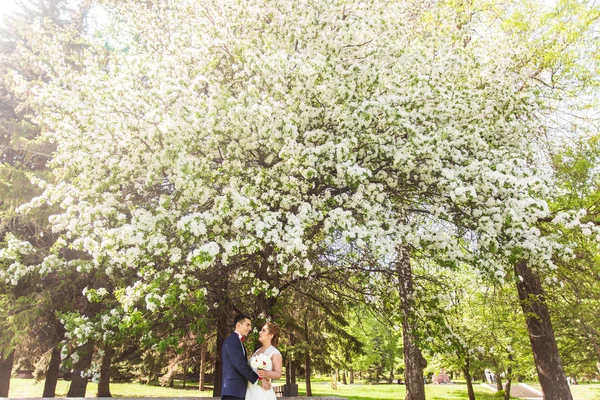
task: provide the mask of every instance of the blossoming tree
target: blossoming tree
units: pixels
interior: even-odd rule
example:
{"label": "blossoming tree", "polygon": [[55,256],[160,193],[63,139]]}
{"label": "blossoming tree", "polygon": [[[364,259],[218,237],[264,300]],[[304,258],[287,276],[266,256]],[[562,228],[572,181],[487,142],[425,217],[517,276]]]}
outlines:
{"label": "blossoming tree", "polygon": [[[30,83],[13,72],[14,90],[28,96],[48,139],[58,145],[52,165],[60,183],[38,182],[46,191],[28,207],[58,203],[63,211],[50,219],[55,231],[63,234],[64,244],[89,254],[94,268],[103,268],[109,276],[132,270],[139,276],[116,293],[126,319],[143,307],[150,311],[169,306],[164,287],[176,287],[182,297],[207,284],[203,277],[225,272],[226,281],[252,280],[254,291],[277,297],[278,288],[269,277],[308,275],[324,241],[344,240],[377,256],[396,255],[400,285],[407,371],[407,398],[424,399],[421,358],[414,333],[410,260],[415,250],[437,255],[446,262],[469,262],[503,282],[516,264],[518,276],[534,268],[552,268],[557,246],[552,237],[541,234],[535,223],[550,216],[544,197],[549,195],[549,186],[531,163],[540,106],[539,88],[531,83],[532,65],[522,64],[531,50],[507,34],[473,36],[488,21],[440,3],[342,1],[314,3],[307,1],[153,1],[102,2],[115,16],[106,34],[83,38],[80,49],[66,51],[64,45],[73,32],[41,28],[34,45],[44,56],[34,55],[50,78],[48,83]],[[547,392],[553,387],[565,391],[559,381],[541,384]],[[108,36],[121,49],[116,51],[105,45]],[[266,279],[255,274],[258,266],[266,271]]]}

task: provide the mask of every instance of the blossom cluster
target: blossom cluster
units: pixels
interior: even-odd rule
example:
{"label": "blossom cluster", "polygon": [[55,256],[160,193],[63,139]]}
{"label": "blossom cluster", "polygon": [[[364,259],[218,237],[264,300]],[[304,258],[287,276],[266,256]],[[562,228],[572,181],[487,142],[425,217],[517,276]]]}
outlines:
{"label": "blossom cluster", "polygon": [[[55,204],[62,210],[49,219],[55,232],[61,232],[72,248],[87,253],[93,260],[80,268],[133,271],[138,277],[117,295],[125,312],[157,311],[172,299],[156,279],[178,287],[183,298],[194,277],[231,264],[239,265],[238,277],[252,277],[251,293],[265,292],[277,297],[278,289],[253,274],[254,262],[240,262],[255,257],[268,258],[268,273],[296,277],[310,274],[323,242],[339,240],[368,251],[376,257],[390,256],[398,245],[408,245],[453,261],[471,261],[501,281],[507,276],[504,260],[518,253],[535,267],[552,267],[552,256],[558,251],[569,252],[536,228],[536,222],[550,215],[546,200],[552,186],[530,162],[538,108],[534,89],[524,84],[530,72],[513,64],[521,48],[503,37],[483,36],[465,46],[445,29],[414,28],[417,9],[398,1],[341,1],[337,2],[192,0],[175,4],[105,1],[116,16],[111,31],[126,32],[127,50],[105,51],[106,34],[89,37],[76,58],[66,63],[64,48],[69,32],[46,32],[36,36],[35,47],[47,82],[28,82],[15,71],[10,74],[16,91],[29,98],[45,137],[58,146],[51,166],[61,181],[40,183],[46,191],[29,205]],[[27,269],[14,260],[12,279],[19,279]],[[76,337],[86,337],[89,324],[82,320]]]}

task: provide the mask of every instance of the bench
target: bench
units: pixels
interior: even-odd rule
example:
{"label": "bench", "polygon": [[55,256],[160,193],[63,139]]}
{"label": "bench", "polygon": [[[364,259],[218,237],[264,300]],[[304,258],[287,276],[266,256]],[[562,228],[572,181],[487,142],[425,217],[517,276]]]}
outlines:
{"label": "bench", "polygon": [[276,395],[276,397],[298,397],[298,385],[296,384],[285,384],[283,385],[277,386],[273,386],[273,389]]}

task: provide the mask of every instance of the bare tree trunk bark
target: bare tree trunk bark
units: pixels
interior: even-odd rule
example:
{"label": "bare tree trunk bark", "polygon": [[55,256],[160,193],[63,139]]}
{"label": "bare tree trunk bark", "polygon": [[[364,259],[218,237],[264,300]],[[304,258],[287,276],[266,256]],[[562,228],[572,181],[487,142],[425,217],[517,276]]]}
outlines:
{"label": "bare tree trunk bark", "polygon": [[342,372],[343,376],[342,374],[343,380],[343,384],[346,385],[347,385],[347,376],[346,376],[347,374],[345,370]]}
{"label": "bare tree trunk bark", "polygon": [[290,379],[292,384],[297,384],[296,373],[296,361],[293,357],[290,362],[291,366],[291,379]]}
{"label": "bare tree trunk bark", "polygon": [[200,362],[199,383],[199,391],[204,391],[205,389],[205,385],[206,363],[206,358],[207,346],[206,339],[205,337],[205,341],[201,346],[201,358]]}
{"label": "bare tree trunk bark", "polygon": [[47,398],[56,396],[56,387],[59,377],[61,361],[61,349],[56,345],[52,350],[51,356],[46,375],[42,397]]}
{"label": "bare tree trunk bark", "polygon": [[470,371],[470,361],[467,357],[463,368],[463,374],[464,374],[467,386],[469,400],[475,400],[474,387],[473,389],[472,377]]}
{"label": "bare tree trunk bark", "polygon": [[511,385],[512,379],[508,377],[504,393],[504,400],[509,400],[510,398]]}
{"label": "bare tree trunk bark", "polygon": [[229,325],[228,316],[225,312],[221,312],[217,319],[217,338],[216,336],[217,355],[215,365],[214,376],[214,380],[213,397],[220,397],[222,388],[222,346],[225,339],[229,331]]}
{"label": "bare tree trunk bark", "polygon": [[496,384],[496,389],[499,391],[504,389],[503,386],[502,379],[500,375],[498,373],[496,376],[495,374]]}
{"label": "bare tree trunk bark", "polygon": [[183,379],[182,386],[184,390],[186,388],[186,384],[187,374],[188,364],[187,359],[183,364],[182,366],[183,370]]}
{"label": "bare tree trunk bark", "polygon": [[307,397],[311,397],[312,395],[311,380],[311,365],[310,354],[308,350],[307,351],[305,357],[305,373],[306,391],[306,395]]}
{"label": "bare tree trunk bark", "polygon": [[100,379],[98,385],[97,393],[97,397],[112,397],[110,390],[110,371],[112,359],[114,352],[113,348],[107,344],[104,349],[104,353],[102,357],[100,372]]}
{"label": "bare tree trunk bark", "polygon": [[425,391],[423,373],[427,363],[416,343],[416,337],[415,333],[416,323],[413,311],[414,304],[413,297],[412,268],[411,270],[409,249],[403,247],[398,247],[397,270],[399,281],[399,287],[401,306],[403,336],[405,367],[406,400],[425,400]]}
{"label": "bare tree trunk bark", "polygon": [[3,351],[0,352],[0,397],[8,397],[10,386],[11,375],[14,361],[15,350],[14,349],[6,353]]}
{"label": "bare tree trunk bark", "polygon": [[527,265],[526,261],[520,259],[515,265],[515,273],[519,278],[517,286],[521,306],[525,316],[529,335],[539,380],[545,400],[572,400],[572,396],[560,358],[545,298],[545,294],[539,278]]}
{"label": "bare tree trunk bark", "polygon": [[349,372],[349,378],[350,384],[354,384],[354,371],[352,367]]}
{"label": "bare tree trunk bark", "polygon": [[80,358],[75,364],[72,373],[72,378],[67,395],[67,397],[85,397],[86,390],[88,382],[88,378],[81,375],[91,364],[93,353],[93,345],[90,342],[82,347],[79,351]]}
{"label": "bare tree trunk bark", "polygon": [[162,386],[174,387],[174,377],[177,367],[181,361],[184,355],[179,353],[175,358],[170,361],[167,367],[167,373],[159,378],[159,381]]}
{"label": "bare tree trunk bark", "polygon": [[512,363],[514,359],[512,353],[509,353],[508,356],[509,363],[507,369],[507,381],[504,394],[504,400],[509,400],[510,398],[511,385],[513,376],[512,375]]}

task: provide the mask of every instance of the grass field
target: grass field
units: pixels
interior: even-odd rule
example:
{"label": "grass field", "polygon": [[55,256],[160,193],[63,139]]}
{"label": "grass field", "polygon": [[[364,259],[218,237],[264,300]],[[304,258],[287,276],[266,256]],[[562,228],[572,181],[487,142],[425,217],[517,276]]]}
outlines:
{"label": "grass field", "polygon": [[[385,400],[392,399],[396,400],[403,399],[405,394],[405,389],[403,385],[367,385],[363,384],[349,385],[338,385],[338,390],[333,390],[327,381],[317,379],[312,385],[313,396],[323,396],[327,395],[347,398],[351,400]],[[212,391],[199,392],[192,382],[186,389],[181,388],[181,382],[176,382],[175,388],[166,388],[158,386],[129,383],[111,383],[111,390],[113,397],[208,397],[212,396]],[[426,386],[427,400],[460,400],[467,399],[466,384],[459,383],[452,385],[434,385],[430,384]],[[41,397],[43,389],[43,382],[36,383],[33,379],[12,379],[9,397],[16,398]],[[600,400],[600,384],[583,384],[572,387],[572,392],[575,400]],[[498,400],[499,398],[483,387],[475,385],[476,400]],[[59,381],[57,388],[57,397],[64,397],[67,392],[69,382]],[[89,383],[87,390],[86,397],[94,397],[97,389],[97,384]],[[300,396],[305,394],[305,388],[304,383],[300,382],[299,387]]]}
{"label": "grass field", "polygon": [[[600,400],[600,384],[582,384],[571,386],[571,390],[574,400],[579,400],[577,399],[586,400]],[[541,390],[541,386],[538,384],[528,384],[532,387],[538,390]]]}

